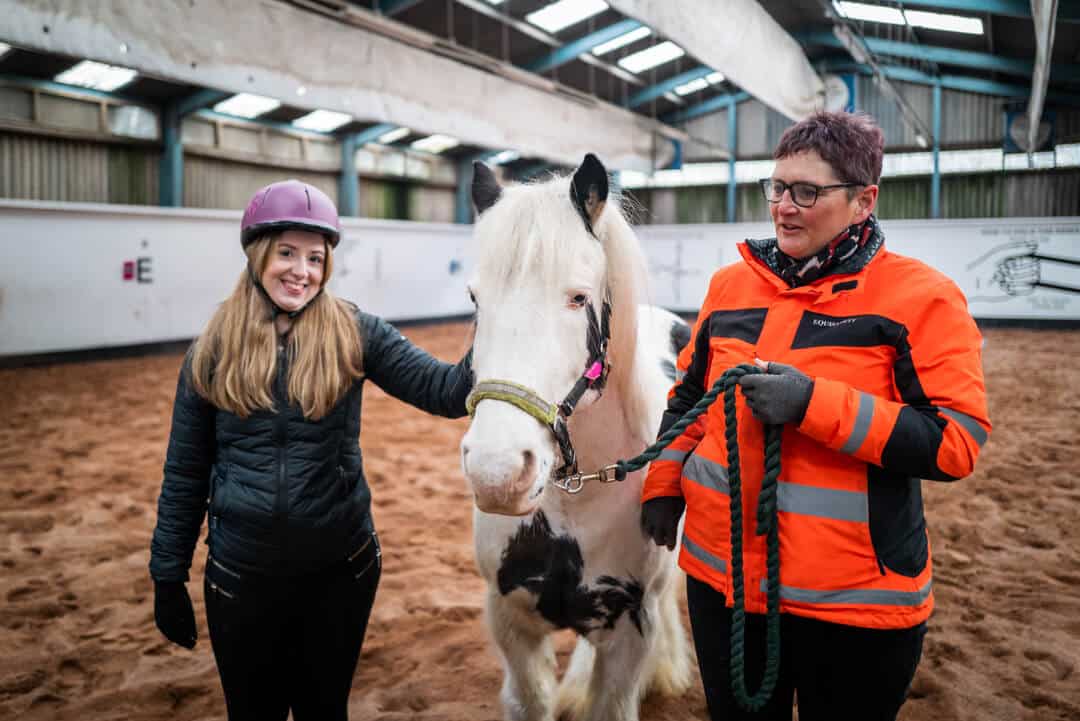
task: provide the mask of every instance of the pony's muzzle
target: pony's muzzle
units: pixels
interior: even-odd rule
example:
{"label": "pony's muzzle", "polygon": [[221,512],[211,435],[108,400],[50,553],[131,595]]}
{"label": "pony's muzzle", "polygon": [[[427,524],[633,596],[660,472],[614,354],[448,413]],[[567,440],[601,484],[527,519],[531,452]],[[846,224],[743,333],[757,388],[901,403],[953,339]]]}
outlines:
{"label": "pony's muzzle", "polygon": [[499,446],[471,441],[468,433],[461,444],[463,471],[472,487],[477,508],[483,512],[504,515],[524,515],[534,511],[544,486],[539,471],[540,465],[535,451],[529,448]]}

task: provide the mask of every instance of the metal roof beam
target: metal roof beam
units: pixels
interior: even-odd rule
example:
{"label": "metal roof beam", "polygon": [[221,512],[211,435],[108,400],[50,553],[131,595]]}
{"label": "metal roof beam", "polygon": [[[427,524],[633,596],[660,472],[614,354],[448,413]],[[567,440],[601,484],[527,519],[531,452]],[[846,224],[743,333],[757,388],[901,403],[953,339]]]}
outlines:
{"label": "metal roof beam", "polygon": [[375,142],[378,138],[395,129],[400,126],[390,123],[381,123],[350,135],[350,141],[354,143],[359,147],[369,143]]}
{"label": "metal roof beam", "polygon": [[[482,0],[455,0],[457,3],[496,20],[513,28],[524,34],[552,47],[558,48],[562,46],[563,42],[554,36],[527,22],[513,17],[498,10]],[[633,85],[644,85],[643,81],[633,74],[616,65],[608,63],[590,54],[583,54],[579,57],[582,61],[600,68]]]}
{"label": "metal roof beam", "polygon": [[[975,13],[985,13],[1020,18],[1032,18],[1030,0],[904,0],[903,5],[907,7],[917,7],[938,10],[951,10]],[[1059,0],[1057,19],[1060,22],[1080,22],[1080,3],[1076,0]]]}
{"label": "metal roof beam", "polygon": [[670,124],[682,122],[727,108],[751,98],[750,94],[745,92],[716,96],[697,105],[676,111],[663,117],[663,121]]}
{"label": "metal roof beam", "polygon": [[194,112],[215,104],[234,95],[231,93],[210,89],[202,89],[175,103],[175,112],[181,117],[188,115]]}
{"label": "metal roof beam", "polygon": [[645,103],[663,96],[677,87],[697,79],[702,78],[714,72],[712,68],[705,66],[701,66],[679,74],[657,84],[643,89],[631,96],[625,104],[628,108],[634,108]]}
{"label": "metal roof beam", "polygon": [[570,62],[601,44],[622,36],[643,26],[640,22],[630,19],[625,19],[595,31],[559,47],[548,54],[523,66],[528,70],[539,73],[555,68]]}
{"label": "metal roof beam", "polygon": [[378,0],[378,11],[385,15],[391,16],[404,11],[420,3],[423,0]]}
{"label": "metal roof beam", "polygon": [[[935,85],[940,79],[941,88],[1008,98],[1028,98],[1031,89],[1023,85],[1002,83],[985,79],[959,75],[944,75],[937,77],[913,68],[899,66],[879,65],[880,70],[888,79],[931,86]],[[848,61],[840,62],[831,61],[824,64],[823,70],[830,72],[857,72],[864,75],[873,75],[872,70],[869,66]],[[1047,95],[1048,100],[1067,105],[1080,106],[1080,94],[1052,92]]]}
{"label": "metal roof beam", "polygon": [[[1035,66],[1031,61],[1019,58],[1004,57],[987,53],[873,38],[862,38],[866,46],[875,55],[899,57],[980,70],[1030,77]],[[843,42],[832,33],[827,31],[796,33],[796,38],[805,45],[817,45],[833,48],[844,48]],[[1054,63],[1052,67],[1052,76],[1055,81],[1080,82],[1080,65]]]}

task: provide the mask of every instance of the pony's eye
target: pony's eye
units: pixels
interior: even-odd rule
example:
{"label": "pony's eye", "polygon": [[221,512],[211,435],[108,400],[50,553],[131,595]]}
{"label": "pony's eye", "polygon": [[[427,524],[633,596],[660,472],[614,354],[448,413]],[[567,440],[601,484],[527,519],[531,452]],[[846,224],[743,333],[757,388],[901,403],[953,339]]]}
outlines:
{"label": "pony's eye", "polygon": [[589,300],[588,295],[583,293],[578,293],[571,296],[569,303],[570,307],[575,308],[580,308],[585,306]]}

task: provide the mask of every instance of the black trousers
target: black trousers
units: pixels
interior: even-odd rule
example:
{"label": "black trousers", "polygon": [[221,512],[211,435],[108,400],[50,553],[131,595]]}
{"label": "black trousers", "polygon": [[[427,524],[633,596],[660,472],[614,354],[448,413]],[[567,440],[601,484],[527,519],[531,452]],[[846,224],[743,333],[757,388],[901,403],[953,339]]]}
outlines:
{"label": "black trousers", "polygon": [[[687,596],[694,641],[711,721],[791,721],[793,702],[797,694],[798,721],[893,721],[904,702],[922,652],[926,623],[900,630],[864,629],[782,614],[780,676],[770,701],[763,710],[752,713],[740,708],[731,691],[729,668],[732,609],[726,607],[725,596],[697,579],[687,576]],[[752,696],[759,689],[764,671],[766,627],[764,615],[747,614],[745,629],[745,675],[747,692]]]}
{"label": "black trousers", "polygon": [[212,557],[208,559],[204,584],[209,633],[225,696],[229,721],[285,721],[291,709],[294,721],[346,721],[348,699],[381,571],[380,549],[374,533],[349,559],[318,573],[298,577],[278,578],[238,574]]}

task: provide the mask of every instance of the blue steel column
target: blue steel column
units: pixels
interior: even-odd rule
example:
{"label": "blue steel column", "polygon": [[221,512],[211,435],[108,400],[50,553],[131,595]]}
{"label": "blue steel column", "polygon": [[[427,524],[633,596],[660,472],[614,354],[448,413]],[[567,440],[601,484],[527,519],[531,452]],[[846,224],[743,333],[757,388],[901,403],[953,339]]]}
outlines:
{"label": "blue steel column", "polygon": [[180,136],[181,120],[175,103],[168,103],[161,114],[163,150],[159,171],[159,205],[166,207],[182,207],[183,193],[183,147]]}
{"label": "blue steel column", "polygon": [[726,218],[727,222],[736,222],[736,200],[737,196],[736,171],[737,136],[737,103],[733,100],[728,103],[727,111],[728,115],[728,133],[729,155],[728,167],[729,171],[729,178],[727,190],[727,203]]}
{"label": "blue steel column", "polygon": [[933,142],[933,169],[931,181],[931,218],[941,218],[940,200],[941,182],[939,160],[941,125],[941,97],[942,89],[940,80],[933,85],[933,118],[932,122]]}
{"label": "blue steel column", "polygon": [[204,88],[186,97],[169,102],[162,108],[161,115],[163,150],[159,173],[159,205],[170,207],[179,207],[183,205],[183,181],[184,159],[182,136],[182,122],[184,117],[207,106],[229,97],[230,93],[212,89]]}
{"label": "blue steel column", "polygon": [[342,155],[339,181],[338,204],[340,215],[354,217],[359,215],[358,209],[359,203],[359,185],[355,159],[357,144],[355,135],[348,135],[341,138]]}
{"label": "blue steel column", "polygon": [[471,190],[473,175],[473,164],[474,158],[466,158],[457,164],[457,183],[455,195],[455,223],[465,224],[472,223]]}

